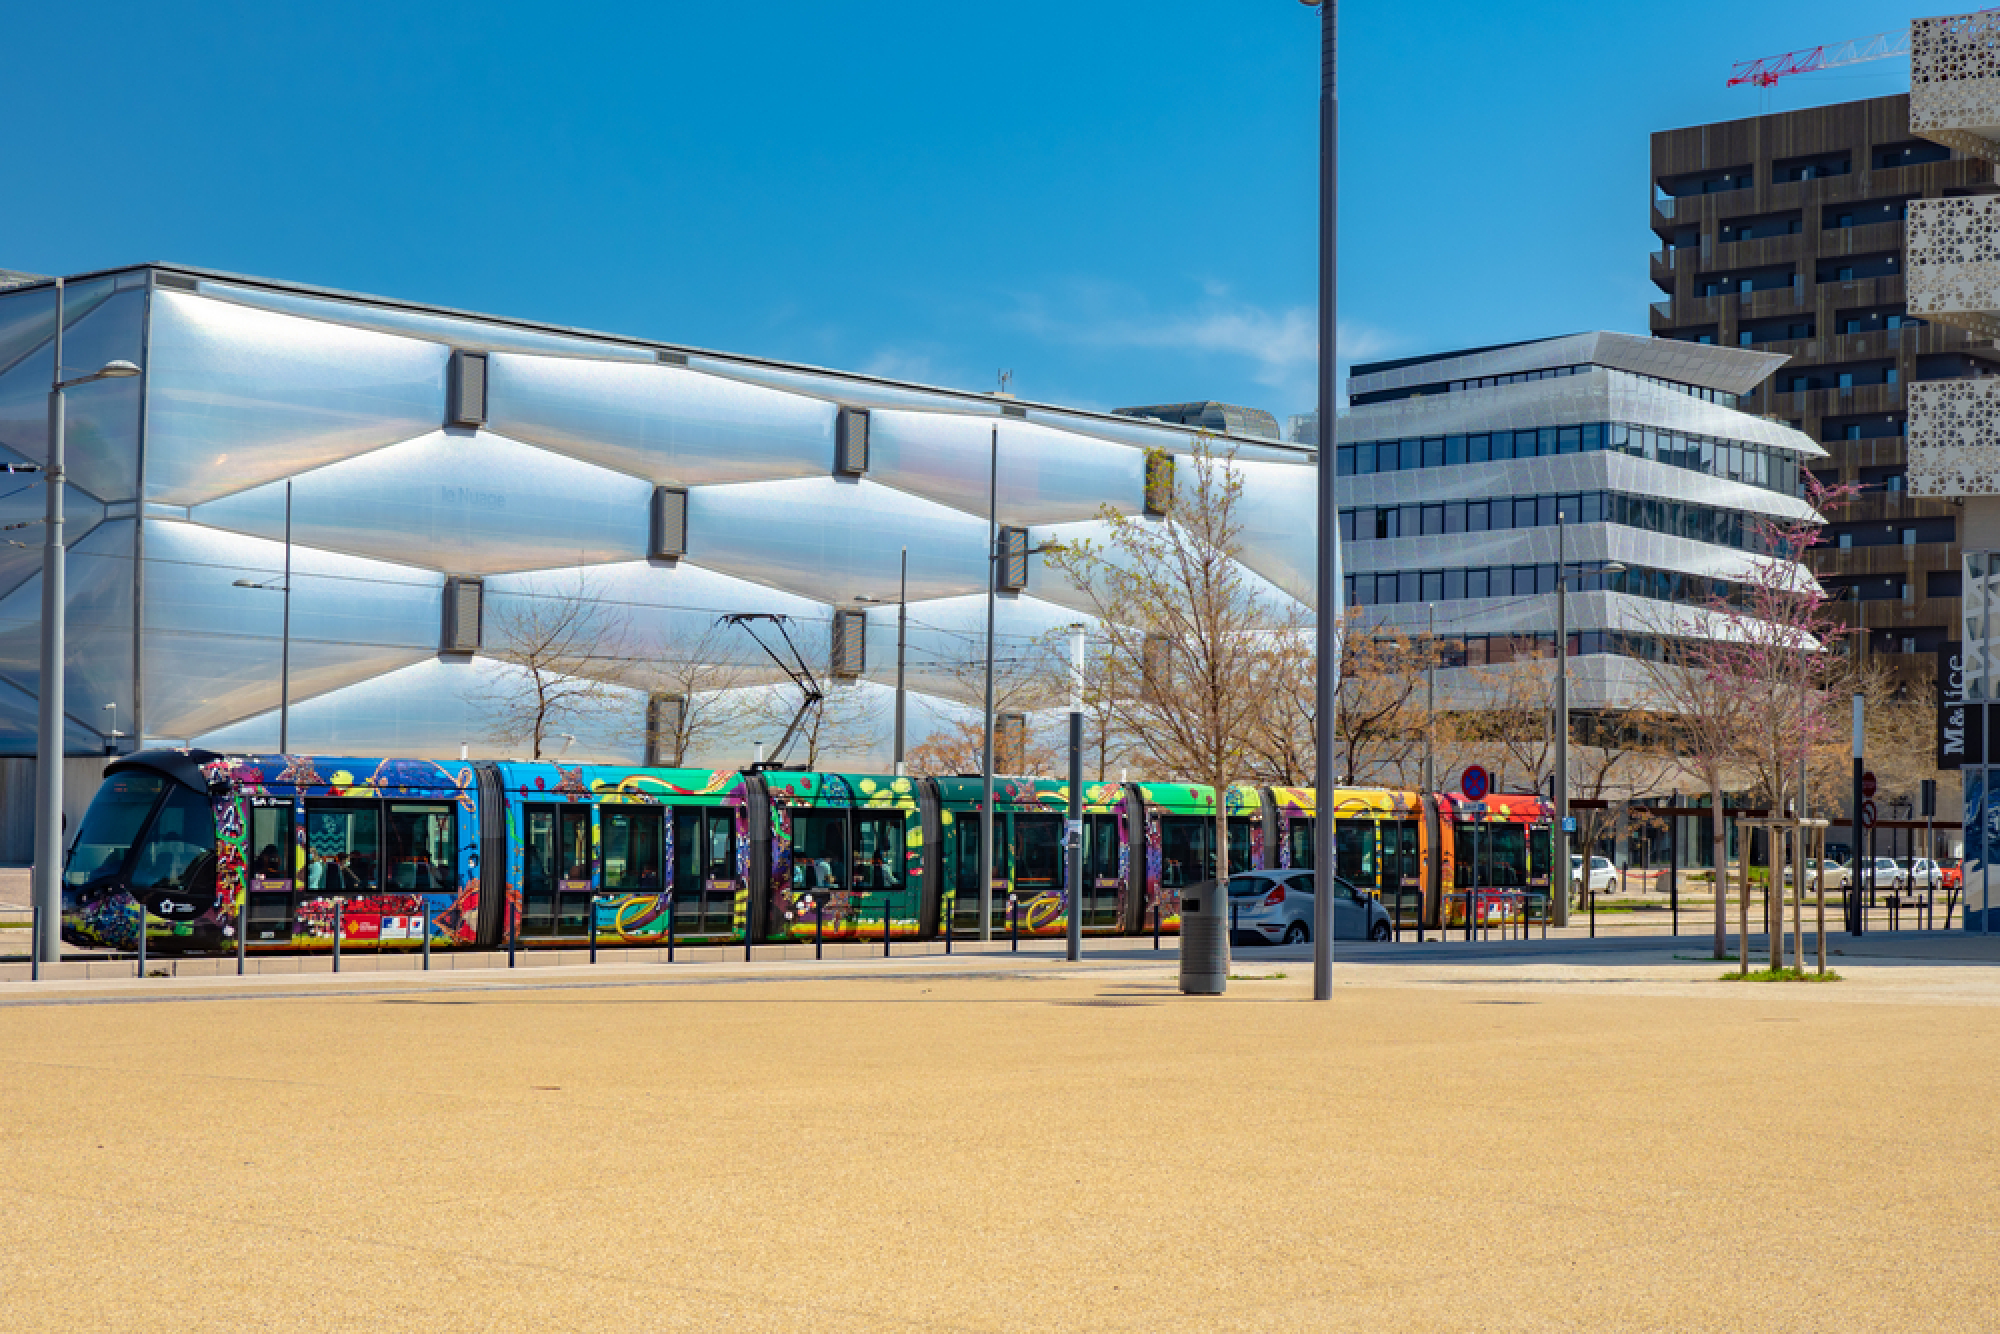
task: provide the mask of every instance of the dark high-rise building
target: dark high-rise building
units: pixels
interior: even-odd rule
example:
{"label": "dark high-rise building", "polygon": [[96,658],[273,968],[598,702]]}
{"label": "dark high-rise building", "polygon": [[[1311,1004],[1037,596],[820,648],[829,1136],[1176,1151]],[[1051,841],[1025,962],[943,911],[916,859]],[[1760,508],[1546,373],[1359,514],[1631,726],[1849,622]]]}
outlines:
{"label": "dark high-rise building", "polygon": [[1911,497],[1908,486],[1906,387],[1912,382],[2000,374],[2000,349],[1960,328],[1910,318],[1905,305],[1905,209],[1912,200],[1995,193],[1993,164],[1912,135],[1907,94],[1660,132],[1652,135],[1652,227],[1663,245],[1650,261],[1651,277],[1668,296],[1652,306],[1650,329],[1657,337],[1753,348],[1791,358],[1739,403],[1742,409],[1783,421],[1824,444],[1829,457],[1814,466],[1819,481],[1860,485],[1860,499],[1833,511],[1812,565],[1823,586],[1858,598],[1871,652],[1893,654],[1914,673],[1933,661],[1939,644],[1958,637],[1961,589],[1959,506],[1950,500]]}

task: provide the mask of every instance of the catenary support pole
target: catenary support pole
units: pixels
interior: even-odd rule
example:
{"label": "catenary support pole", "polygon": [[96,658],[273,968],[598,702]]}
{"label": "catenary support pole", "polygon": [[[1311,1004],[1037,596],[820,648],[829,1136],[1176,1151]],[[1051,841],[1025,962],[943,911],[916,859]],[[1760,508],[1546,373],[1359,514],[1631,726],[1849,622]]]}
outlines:
{"label": "catenary support pole", "polygon": [[[1559,927],[1568,925],[1569,899],[1572,887],[1568,825],[1570,816],[1568,770],[1570,721],[1568,687],[1566,592],[1566,518],[1558,506],[1557,531],[1555,654],[1557,661],[1555,712],[1556,736],[1554,786],[1556,822],[1552,840],[1553,854],[1551,872],[1552,899],[1556,906],[1555,924]],[[1585,859],[1583,882],[1588,887],[1588,863]]]}
{"label": "catenary support pole", "polygon": [[1069,794],[1067,845],[1066,856],[1068,888],[1066,954],[1067,961],[1080,961],[1082,956],[1082,922],[1085,899],[1083,840],[1084,818],[1083,789],[1083,744],[1084,728],[1083,699],[1085,631],[1080,624],[1070,629]]}
{"label": "catenary support pole", "polygon": [[65,571],[63,494],[65,461],[65,402],[62,386],[64,335],[64,281],[57,277],[54,292],[55,308],[52,375],[48,401],[48,441],[43,473],[45,508],[42,572],[41,633],[38,690],[37,799],[32,898],[39,911],[33,953],[43,963],[57,962],[60,948],[60,879],[63,844],[63,772],[65,696]]}
{"label": "catenary support pole", "polygon": [[1334,897],[1331,878],[1334,868],[1335,764],[1340,635],[1343,607],[1336,497],[1337,218],[1338,114],[1337,75],[1338,0],[1321,0],[1320,184],[1318,330],[1316,594],[1315,605],[1315,786],[1314,859],[1321,890],[1315,894],[1313,932],[1314,1000],[1332,999]]}
{"label": "catenary support pole", "polygon": [[280,681],[281,693],[279,750],[281,754],[289,753],[289,649],[292,591],[292,505],[293,483],[289,477],[285,484],[285,505],[282,592],[281,663]]}
{"label": "catenary support pole", "polygon": [[906,691],[907,593],[908,547],[901,548],[897,626],[897,655],[893,749],[894,773],[899,777],[904,776],[906,764]]}
{"label": "catenary support pole", "polygon": [[1437,646],[1435,604],[1431,603],[1426,606],[1427,615],[1426,674],[1426,715],[1422,788],[1425,793],[1438,792],[1435,763],[1435,731]]}
{"label": "catenary support pole", "polygon": [[998,569],[997,504],[998,426],[992,427],[989,499],[989,523],[982,763],[982,791],[979,826],[978,900],[979,916],[978,939],[984,943],[992,940],[992,869],[994,862],[994,665],[995,614]]}
{"label": "catenary support pole", "polygon": [[1851,799],[1852,821],[1852,873],[1846,897],[1847,931],[1853,935],[1862,935],[1864,909],[1861,894],[1862,857],[1863,853],[1862,820],[1864,757],[1864,699],[1858,689],[1852,696],[1852,778]]}

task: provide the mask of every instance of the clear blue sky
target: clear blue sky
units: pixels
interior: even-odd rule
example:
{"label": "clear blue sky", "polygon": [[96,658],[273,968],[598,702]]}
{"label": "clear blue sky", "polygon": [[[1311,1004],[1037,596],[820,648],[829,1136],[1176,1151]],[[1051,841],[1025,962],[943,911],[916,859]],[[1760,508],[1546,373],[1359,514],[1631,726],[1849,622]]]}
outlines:
{"label": "clear blue sky", "polygon": [[[1021,396],[1098,407],[1215,396],[1291,414],[1312,404],[1317,17],[1294,0],[1015,0],[1006,4],[825,3],[473,4],[455,0],[160,5],[104,0],[86,7],[14,6],[8,18],[0,266],[60,273],[159,259],[983,390],[1007,367]],[[1343,14],[1343,361],[1595,328],[1646,329],[1650,131],[1757,113],[1759,93],[1722,87],[1731,61],[1879,31],[1931,11],[1892,3],[1683,0],[1679,5],[1348,1]],[[1774,110],[1904,91],[1907,61],[1792,79],[1763,99]]]}

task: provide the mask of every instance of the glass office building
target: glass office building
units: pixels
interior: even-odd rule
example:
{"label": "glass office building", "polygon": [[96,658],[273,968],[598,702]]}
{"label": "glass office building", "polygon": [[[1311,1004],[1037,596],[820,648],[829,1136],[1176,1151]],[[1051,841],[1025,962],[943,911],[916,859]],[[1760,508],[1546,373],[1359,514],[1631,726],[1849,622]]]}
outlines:
{"label": "glass office building", "polygon": [[[1339,423],[1340,518],[1349,605],[1365,609],[1369,622],[1423,635],[1434,617],[1448,666],[1475,670],[1554,653],[1556,576],[1559,558],[1571,568],[1568,633],[1574,703],[1580,708],[1637,705],[1645,694],[1644,658],[1657,656],[1667,636],[1704,634],[1713,598],[1730,596],[1769,556],[1762,541],[1770,522],[1817,518],[1800,494],[1802,469],[1824,452],[1799,430],[1736,410],[1735,402],[1783,364],[1781,355],[1599,332],[1354,367],[1349,386],[1353,408]],[[1467,676],[1446,671],[1440,685],[1468,684]]]}
{"label": "glass office building", "polygon": [[[68,394],[67,751],[77,756],[172,743],[269,752],[278,746],[281,657],[288,657],[292,752],[447,757],[520,751],[494,740],[492,632],[514,605],[581,594],[624,630],[631,654],[604,670],[618,707],[550,748],[573,760],[645,762],[650,717],[671,706],[652,667],[702,649],[733,667],[738,690],[792,689],[746,633],[716,633],[718,618],[736,612],[783,614],[817,670],[853,678],[865,719],[821,765],[881,769],[889,763],[900,557],[908,548],[910,744],[979,712],[966,667],[984,653],[990,474],[998,450],[997,519],[1018,548],[1101,534],[1103,509],[1145,513],[1148,449],[1187,452],[1198,428],[957,392],[188,269],[146,266],[67,279],[60,295],[66,373],[128,358],[143,374],[81,386]],[[1244,477],[1248,576],[1275,596],[1311,601],[1313,496],[1308,450],[1262,437],[1226,440]],[[0,756],[35,751],[43,493],[35,478],[14,477],[0,508],[16,542],[0,545]],[[48,280],[0,292],[0,462],[42,462],[58,292]],[[1003,657],[1084,617],[1089,600],[1031,555],[1006,563],[997,621]],[[687,763],[745,763],[754,738],[737,736]]]}

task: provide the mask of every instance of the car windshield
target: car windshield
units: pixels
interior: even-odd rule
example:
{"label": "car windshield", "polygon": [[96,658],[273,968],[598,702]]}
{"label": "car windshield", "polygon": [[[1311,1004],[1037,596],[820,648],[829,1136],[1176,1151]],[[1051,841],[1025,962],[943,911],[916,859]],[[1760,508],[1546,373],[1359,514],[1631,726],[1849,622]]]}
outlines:
{"label": "car windshield", "polygon": [[133,768],[105,778],[85,813],[67,859],[64,881],[76,887],[120,870],[168,780],[163,775],[147,770]]}

